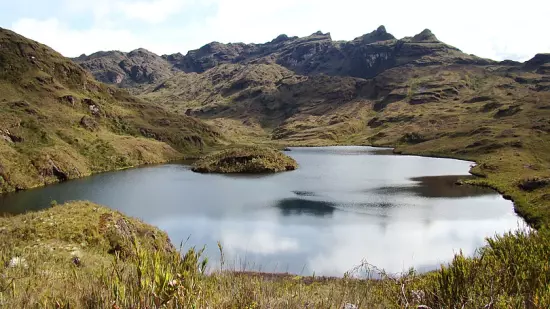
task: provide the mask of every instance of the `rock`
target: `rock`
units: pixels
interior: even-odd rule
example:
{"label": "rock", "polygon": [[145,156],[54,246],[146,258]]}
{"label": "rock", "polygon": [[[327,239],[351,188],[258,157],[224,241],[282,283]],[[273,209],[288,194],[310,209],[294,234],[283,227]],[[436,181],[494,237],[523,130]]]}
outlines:
{"label": "rock", "polygon": [[82,265],[81,259],[77,256],[73,256],[71,260],[75,266],[79,267],[83,266]]}
{"label": "rock", "polygon": [[412,96],[409,100],[409,104],[414,105],[429,103],[435,102],[439,102],[440,98],[437,94],[433,93],[419,93],[421,94],[416,94]]}
{"label": "rock", "polygon": [[488,101],[493,99],[492,98],[488,96],[476,96],[464,101],[464,103],[475,103]]}
{"label": "rock", "polygon": [[537,70],[543,66],[548,63],[550,63],[550,53],[543,53],[541,54],[537,54],[531,59],[525,62],[524,65],[523,69],[529,71],[533,71]]}
{"label": "rock", "polygon": [[80,121],[80,125],[86,129],[93,132],[99,129],[99,125],[96,120],[88,116],[83,116]]}
{"label": "rock", "polygon": [[439,42],[439,41],[435,35],[428,29],[425,29],[420,33],[416,35],[412,38],[412,42]]}
{"label": "rock", "polygon": [[406,134],[402,136],[401,141],[408,144],[417,144],[423,142],[427,140],[419,133],[415,132],[409,132],[411,133],[406,133]]}
{"label": "rock", "polygon": [[497,112],[494,116],[495,118],[508,117],[516,114],[522,110],[520,106],[518,105],[513,105],[515,106],[510,106],[506,108],[500,109]]}
{"label": "rock", "polygon": [[126,87],[168,79],[175,76],[178,71],[202,73],[210,69],[223,64],[275,63],[302,75],[311,75],[324,74],[336,76],[349,76],[361,78],[373,78],[386,70],[406,63],[412,65],[426,65],[447,63],[482,64],[492,63],[491,61],[463,53],[458,49],[440,42],[428,28],[412,38],[398,40],[386,30],[383,25],[375,30],[348,42],[334,42],[329,33],[317,32],[309,36],[299,38],[281,35],[269,42],[260,44],[228,43],[211,42],[198,49],[189,51],[186,55],[178,54],[159,56],[142,49],[128,53],[116,52],[99,52],[89,56],[74,59],[101,81]]}
{"label": "rock", "polygon": [[349,303],[345,303],[342,308],[343,309],[358,309],[359,307],[357,305]]}
{"label": "rock", "polygon": [[31,105],[26,101],[23,100],[21,101],[10,102],[9,105],[12,108],[29,108]]}
{"label": "rock", "polygon": [[23,141],[23,138],[12,133],[8,130],[6,129],[4,130],[0,129],[0,138],[1,138],[10,143],[18,143]]}
{"label": "rock", "polygon": [[101,112],[100,108],[97,105],[93,104],[91,105],[89,105],[89,109],[91,114],[97,117],[98,116],[100,116]]}
{"label": "rock", "polygon": [[14,257],[10,259],[11,260],[7,263],[7,267],[12,268],[16,268],[20,267],[24,268],[28,268],[28,265],[27,260],[21,257]]}
{"label": "rock", "polygon": [[82,101],[82,103],[89,106],[91,105],[95,105],[95,103],[93,99],[88,98],[84,98]]}
{"label": "rock", "polygon": [[540,178],[536,177],[536,178],[525,179],[518,184],[518,187],[523,190],[526,191],[530,192],[535,190],[549,186],[550,186],[550,178]]}
{"label": "rock", "polygon": [[386,28],[382,25],[377,28],[377,29],[370,33],[364,35],[356,39],[356,40],[360,40],[363,44],[370,44],[376,42],[390,40],[394,40],[395,38],[394,36],[388,33],[387,34]]}
{"label": "rock", "polygon": [[272,44],[276,44],[284,42],[290,40],[290,39],[286,34],[282,34],[277,37],[278,38],[273,39],[270,43]]}
{"label": "rock", "polygon": [[65,181],[69,179],[69,175],[56,165],[56,164],[51,158],[47,160],[49,164],[53,175],[61,181]]}
{"label": "rock", "polygon": [[66,95],[59,98],[60,103],[61,102],[66,103],[72,106],[74,106],[76,104],[77,100],[74,96],[70,95]]}
{"label": "rock", "polygon": [[108,71],[104,74],[106,74],[106,78],[108,79],[110,83],[116,84],[120,84],[124,79],[124,75],[118,72],[114,71]]}
{"label": "rock", "polygon": [[500,107],[504,105],[496,102],[488,102],[490,103],[486,103],[481,109],[481,112],[488,112]]}

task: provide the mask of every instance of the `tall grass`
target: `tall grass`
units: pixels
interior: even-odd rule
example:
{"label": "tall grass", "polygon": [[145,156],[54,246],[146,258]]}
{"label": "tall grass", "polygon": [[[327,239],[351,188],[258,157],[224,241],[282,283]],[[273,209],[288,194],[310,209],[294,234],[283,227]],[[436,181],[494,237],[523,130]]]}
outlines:
{"label": "tall grass", "polygon": [[[450,264],[442,266],[440,270],[421,275],[412,270],[399,275],[390,275],[366,263],[339,278],[308,277],[280,274],[242,273],[222,268],[211,273],[205,273],[208,261],[201,250],[191,248],[185,252],[168,253],[142,246],[138,237],[133,236],[132,253],[125,259],[118,254],[112,255],[109,262],[89,267],[92,261],[83,259],[81,266],[73,263],[68,268],[56,267],[67,262],[60,259],[44,261],[44,252],[2,246],[0,253],[3,262],[0,274],[0,307],[11,308],[374,308],[550,308],[550,233],[546,231],[520,231],[488,239],[487,246],[479,250],[476,256],[468,258],[459,253]],[[369,274],[372,279],[359,279],[357,274]],[[14,263],[15,255],[21,259]],[[50,283],[54,277],[59,281]],[[62,272],[56,275],[53,271]]]}

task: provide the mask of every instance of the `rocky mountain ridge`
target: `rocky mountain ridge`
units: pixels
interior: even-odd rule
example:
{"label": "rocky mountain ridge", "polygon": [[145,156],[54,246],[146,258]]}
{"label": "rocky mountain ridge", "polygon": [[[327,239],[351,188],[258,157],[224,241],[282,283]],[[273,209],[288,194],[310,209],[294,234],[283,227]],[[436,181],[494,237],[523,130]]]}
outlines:
{"label": "rocky mountain ridge", "polygon": [[318,32],[306,37],[291,37],[281,35],[269,42],[262,44],[228,43],[212,42],[196,50],[189,51],[186,55],[180,53],[159,56],[143,49],[138,49],[128,53],[116,51],[95,53],[89,56],[82,55],[74,60],[94,75],[100,81],[130,88],[145,84],[153,84],[172,76],[177,72],[200,73],[222,64],[277,64],[301,75],[325,74],[335,76],[348,76],[362,78],[371,78],[390,68],[405,65],[423,65],[453,63],[488,65],[496,62],[463,53],[458,49],[439,41],[433,33],[427,29],[412,37],[397,39],[387,31],[383,25],[375,30],[351,41],[333,41],[329,33]]}

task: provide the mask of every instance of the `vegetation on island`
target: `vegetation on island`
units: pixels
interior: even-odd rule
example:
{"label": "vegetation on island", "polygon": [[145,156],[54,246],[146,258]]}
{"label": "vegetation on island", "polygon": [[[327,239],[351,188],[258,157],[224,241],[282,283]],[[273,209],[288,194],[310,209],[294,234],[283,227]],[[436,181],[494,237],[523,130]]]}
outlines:
{"label": "vegetation on island", "polygon": [[241,147],[235,147],[211,153],[199,158],[193,165],[192,171],[203,173],[274,173],[295,170],[298,166],[297,162],[292,158],[277,150],[271,148],[256,146],[243,146]]}

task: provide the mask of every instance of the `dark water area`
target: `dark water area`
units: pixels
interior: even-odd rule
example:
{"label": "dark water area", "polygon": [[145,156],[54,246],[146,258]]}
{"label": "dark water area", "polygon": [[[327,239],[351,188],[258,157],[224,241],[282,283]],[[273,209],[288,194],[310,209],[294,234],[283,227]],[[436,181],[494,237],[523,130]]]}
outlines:
{"label": "dark water area", "polygon": [[485,238],[523,227],[525,223],[514,213],[512,203],[491,190],[477,187],[456,185],[457,180],[467,177],[471,162],[447,159],[392,155],[389,150],[367,147],[325,147],[321,148],[294,148],[286,153],[296,159],[300,166],[299,170],[273,175],[221,175],[192,173],[187,165],[170,164],[106,173],[36,189],[0,196],[0,212],[14,214],[48,207],[51,201],[89,200],[115,209],[165,230],[175,245],[185,241],[187,246],[205,247],[213,268],[219,256],[217,242],[223,244],[226,264],[238,270],[260,271],[339,276],[364,261],[393,273],[414,267],[421,271],[431,270],[451,260],[454,254],[461,251],[469,256],[485,243]]}

